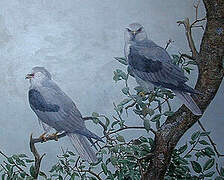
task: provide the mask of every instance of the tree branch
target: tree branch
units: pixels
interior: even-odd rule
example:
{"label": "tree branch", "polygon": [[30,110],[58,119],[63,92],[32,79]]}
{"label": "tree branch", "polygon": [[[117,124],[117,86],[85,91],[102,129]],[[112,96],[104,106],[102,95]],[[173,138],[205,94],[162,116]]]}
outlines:
{"label": "tree branch", "polygon": [[[184,25],[186,30],[186,34],[189,46],[192,52],[192,57],[196,59],[198,66],[199,74],[197,83],[195,89],[196,89],[204,94],[203,96],[199,96],[198,100],[194,98],[195,101],[200,109],[204,112],[215,96],[219,88],[223,78],[223,61],[222,59],[224,55],[222,48],[224,45],[224,33],[215,33],[219,27],[223,27],[224,6],[224,2],[216,0],[212,1],[208,0],[203,0],[206,6],[207,14],[207,22],[204,34],[202,40],[199,52],[197,52],[193,40],[189,20],[187,17],[184,21],[177,22]],[[188,109],[183,105],[174,115],[167,118],[165,122],[161,127],[156,133],[155,143],[155,147],[151,152],[153,155],[148,164],[148,168],[143,177],[141,178],[144,180],[153,180],[164,179],[165,174],[170,162],[173,150],[180,139],[189,128],[200,119],[201,116],[196,116]],[[216,9],[214,12],[214,6]]]}
{"label": "tree branch", "polygon": [[30,149],[33,154],[35,158],[35,164],[34,168],[35,168],[33,177],[35,178],[33,179],[37,179],[39,174],[41,162],[43,158],[45,155],[46,154],[44,154],[40,156],[40,155],[37,150],[34,144],[36,143],[33,141],[32,135],[31,133],[30,140]]}
{"label": "tree branch", "polygon": [[198,57],[198,52],[197,52],[192,36],[191,28],[192,30],[192,28],[189,21],[189,18],[186,18],[182,21],[177,21],[178,25],[179,25],[183,24],[185,28],[186,32],[186,35],[189,47],[192,53],[192,59],[196,59],[197,55]]}

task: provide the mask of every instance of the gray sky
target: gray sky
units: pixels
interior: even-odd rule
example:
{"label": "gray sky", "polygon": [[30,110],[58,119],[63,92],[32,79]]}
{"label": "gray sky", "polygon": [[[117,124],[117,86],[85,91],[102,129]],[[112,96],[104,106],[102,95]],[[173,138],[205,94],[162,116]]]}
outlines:
{"label": "gray sky", "polygon": [[[150,34],[150,38],[160,45],[164,47],[168,39],[172,38],[175,42],[168,48],[169,54],[181,52],[189,53],[183,26],[178,28],[176,21],[184,19],[186,17],[194,18],[193,0],[172,0],[168,1],[160,0],[155,1],[151,0],[60,0],[40,0],[36,1],[32,0],[28,1],[22,0],[0,0],[0,64],[1,68],[0,85],[0,95],[1,99],[0,103],[1,115],[0,148],[9,154],[27,152],[29,152],[28,146],[29,136],[33,132],[35,136],[39,136],[42,132],[35,115],[29,107],[27,97],[27,91],[30,84],[24,78],[26,73],[30,71],[32,67],[37,65],[44,66],[53,74],[53,78],[58,84],[75,102],[84,116],[88,116],[94,111],[111,115],[113,107],[111,102],[119,102],[123,96],[120,92],[121,83],[116,84],[112,81],[113,69],[123,67],[114,61],[113,57],[118,56],[123,56],[123,31],[126,26],[133,22],[139,22],[145,26],[146,31]],[[208,129],[212,130],[212,136],[218,144],[221,142],[223,133],[222,127],[224,127],[222,104],[224,100],[223,83],[217,96],[211,104],[202,119],[203,122]],[[38,145],[39,151],[48,153],[43,162],[47,167],[55,162],[55,156],[60,151],[59,146],[71,147],[67,138],[63,138],[58,142],[51,142]],[[203,31],[200,29],[195,29],[194,34],[195,42],[198,49],[199,47]],[[191,78],[190,85],[194,87],[197,71],[194,71]],[[172,102],[172,106],[177,109],[180,105],[180,101],[176,100]],[[204,17],[204,8],[202,4],[198,15]],[[89,128],[93,131],[98,127],[89,124]],[[135,124],[139,124],[139,121],[131,121]],[[220,144],[219,149],[223,149],[223,144]],[[140,134],[136,130],[135,134]],[[183,138],[182,142],[187,141]]]}

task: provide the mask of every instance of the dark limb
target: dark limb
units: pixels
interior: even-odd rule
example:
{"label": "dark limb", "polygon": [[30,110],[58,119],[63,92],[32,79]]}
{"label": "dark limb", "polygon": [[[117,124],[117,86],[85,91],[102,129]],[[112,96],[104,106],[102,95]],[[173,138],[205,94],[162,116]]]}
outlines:
{"label": "dark limb", "polygon": [[38,176],[40,169],[41,162],[43,158],[45,155],[46,154],[41,155],[39,154],[35,146],[35,142],[33,141],[34,139],[33,140],[32,135],[31,133],[30,140],[30,149],[33,154],[33,155],[35,159],[34,170],[34,174],[31,176],[33,176],[35,180],[36,178],[37,180]]}

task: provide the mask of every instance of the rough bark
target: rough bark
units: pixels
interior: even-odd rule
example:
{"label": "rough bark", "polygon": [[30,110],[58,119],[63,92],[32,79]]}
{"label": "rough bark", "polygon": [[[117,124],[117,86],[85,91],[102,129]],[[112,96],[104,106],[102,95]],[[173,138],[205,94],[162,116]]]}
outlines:
{"label": "rough bark", "polygon": [[[203,113],[204,112],[215,96],[218,90],[223,78],[224,45],[224,0],[203,0],[206,10],[207,23],[197,58],[199,73],[198,80],[196,85],[196,89],[204,93],[204,96],[200,96],[196,101],[198,105],[201,109]],[[156,145],[152,153],[153,155],[149,162],[147,172],[143,175],[142,180],[160,180],[164,179],[165,174],[170,162],[172,153],[176,145],[180,139],[189,128],[195,123],[199,120],[200,116],[195,116],[183,105],[173,116],[168,118],[162,127],[156,133],[155,143]]]}

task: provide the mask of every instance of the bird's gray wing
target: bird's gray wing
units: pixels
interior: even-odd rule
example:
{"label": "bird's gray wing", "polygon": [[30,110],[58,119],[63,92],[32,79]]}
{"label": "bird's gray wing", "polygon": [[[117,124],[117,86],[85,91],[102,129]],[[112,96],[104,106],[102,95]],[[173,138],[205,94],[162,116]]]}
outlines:
{"label": "bird's gray wing", "polygon": [[163,49],[157,46],[138,46],[132,45],[131,47],[130,45],[130,50],[128,56],[128,62],[130,67],[133,71],[135,75],[136,75],[143,80],[152,83],[157,86],[161,86],[167,88],[174,89],[178,89],[183,87],[181,87],[187,80],[188,79],[184,76],[184,72],[177,66],[171,63],[169,55],[165,52],[164,53]]}
{"label": "bird's gray wing", "polygon": [[48,87],[42,87],[38,89],[30,89],[29,92],[29,100],[31,108],[34,110],[40,120],[59,131],[63,131],[76,133],[83,134],[86,128],[83,120],[81,114],[71,99],[64,93]]}

